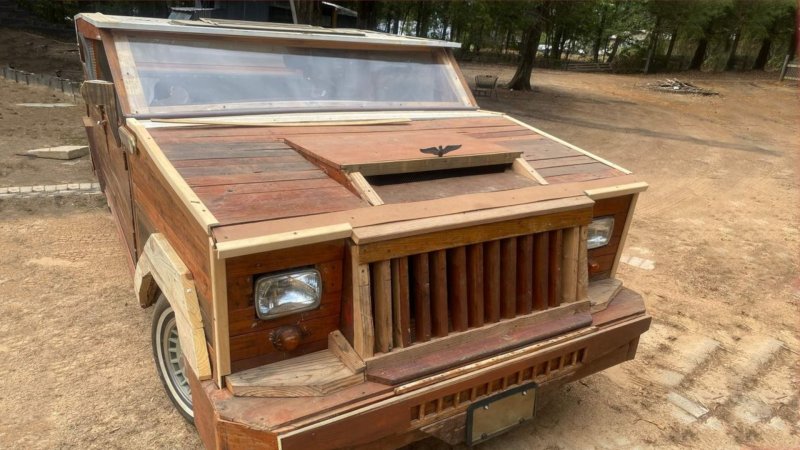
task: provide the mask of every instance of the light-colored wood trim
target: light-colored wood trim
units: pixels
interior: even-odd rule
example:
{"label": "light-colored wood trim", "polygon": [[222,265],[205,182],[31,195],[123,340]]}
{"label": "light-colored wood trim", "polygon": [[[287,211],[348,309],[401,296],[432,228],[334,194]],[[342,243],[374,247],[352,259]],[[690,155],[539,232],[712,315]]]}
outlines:
{"label": "light-colored wood trim", "polygon": [[134,273],[134,285],[140,304],[147,305],[150,301],[148,297],[154,290],[153,282],[165,297],[174,311],[182,352],[186,362],[201,381],[210,379],[212,375],[200,308],[194,283],[190,272],[164,236],[159,233],[155,233],[150,236],[145,244]]}
{"label": "light-colored wood trim", "polygon": [[352,227],[347,223],[319,227],[267,235],[244,239],[216,243],[216,250],[218,257],[224,259],[251,254],[276,250],[348,238],[352,235]]}
{"label": "light-colored wood trim", "polygon": [[138,120],[129,118],[126,123],[136,136],[137,141],[147,153],[175,193],[192,215],[207,233],[211,234],[211,228],[220,224],[167,158],[149,133]]}
{"label": "light-colored wood trim", "polygon": [[356,352],[339,330],[335,330],[329,334],[328,341],[328,349],[339,358],[340,361],[354,373],[359,373],[364,371],[366,366],[363,360]]}
{"label": "light-colored wood trim", "polygon": [[134,134],[130,131],[123,125],[118,128],[119,134],[121,141],[123,147],[129,154],[134,155],[136,154],[136,138]]}
{"label": "light-colored wood trim", "polygon": [[526,123],[507,115],[505,117],[514,122],[544,137],[552,140],[570,148],[594,159],[615,169],[616,169],[625,174],[631,174],[632,172],[626,169],[600,157],[592,153],[582,149],[545,132]]}
{"label": "light-colored wood trim", "polygon": [[615,258],[609,276],[613,278],[616,274],[629,230],[639,195],[638,193],[634,193],[631,200],[625,222],[615,256]]}
{"label": "light-colored wood trim", "polygon": [[371,205],[376,206],[385,204],[381,198],[375,191],[366,179],[361,172],[352,172],[346,175],[353,186],[358,192],[360,197]]}
{"label": "light-colored wood trim", "polygon": [[611,186],[585,190],[586,195],[595,200],[616,197],[644,192],[649,186],[646,182],[636,182],[628,184]]}
{"label": "light-colored wood trim", "polygon": [[523,218],[566,211],[576,209],[592,207],[594,202],[584,196],[578,196],[530,203],[519,205],[479,210],[433,217],[395,222],[357,228],[353,230],[353,241],[360,245],[391,239],[395,239],[425,233],[465,228],[489,223]]}
{"label": "light-colored wood trim", "polygon": [[588,225],[583,225],[580,227],[579,240],[578,265],[577,288],[576,296],[578,301],[585,300],[588,296],[588,255],[587,250],[588,229]]}
{"label": "light-colored wood trim", "polygon": [[362,372],[354,372],[349,368],[332,352],[328,350],[324,350],[235,373],[226,377],[226,384],[231,393],[238,397],[308,397],[323,396],[352,385],[364,382],[366,375]]}
{"label": "light-colored wood trim", "polygon": [[512,165],[512,168],[514,172],[520,175],[534,180],[541,185],[545,185],[549,184],[533,167],[529,165],[527,161],[520,157],[515,159]]}
{"label": "light-colored wood trim", "polygon": [[229,116],[223,117],[202,117],[187,119],[180,119],[180,123],[176,123],[174,118],[170,120],[158,119],[142,120],[141,123],[147,128],[188,127],[204,125],[196,122],[212,122],[216,125],[249,124],[257,124],[257,126],[270,126],[285,123],[302,123],[308,125],[322,125],[329,122],[387,121],[408,120],[429,120],[459,118],[481,118],[502,116],[501,113],[486,111],[463,111],[459,110],[447,111],[411,111],[381,111],[310,113],[262,114]]}
{"label": "light-colored wood trim", "polygon": [[473,106],[478,106],[477,102],[454,56],[451,50],[448,49],[444,51],[446,62],[450,65],[455,76],[455,83],[461,86],[464,92],[464,99]]}
{"label": "light-colored wood trim", "polygon": [[374,306],[374,316],[373,321],[375,329],[375,341],[378,352],[389,352],[393,347],[393,323],[392,314],[393,310],[392,299],[391,272],[391,262],[387,260],[374,263],[373,286],[373,293],[372,299]]}
{"label": "light-colored wood trim", "polygon": [[622,287],[622,281],[612,278],[599,280],[589,283],[588,292],[588,297],[592,305],[591,309],[592,313],[605,309],[610,301],[618,294]]}
{"label": "light-colored wood trim", "polygon": [[374,329],[372,313],[371,292],[369,266],[368,264],[360,264],[358,257],[358,249],[355,245],[351,245],[350,250],[353,278],[350,282],[354,283],[353,296],[353,347],[357,354],[362,358],[372,357],[374,353]]}
{"label": "light-colored wood trim", "polygon": [[136,68],[136,63],[134,60],[127,37],[123,34],[116,34],[113,39],[113,43],[116,49],[117,59],[123,82],[122,88],[126,90],[130,112],[133,114],[140,114],[148,109],[147,102]]}
{"label": "light-colored wood trim", "polygon": [[209,237],[210,274],[212,289],[212,302],[213,314],[212,323],[213,327],[214,349],[216,356],[216,380],[220,388],[224,387],[223,382],[225,376],[231,373],[230,342],[228,309],[227,286],[226,259],[220,258],[214,246],[213,240]]}
{"label": "light-colored wood trim", "polygon": [[515,358],[542,350],[585,335],[590,334],[596,331],[598,327],[591,326],[579,330],[568,333],[515,350],[444,372],[423,378],[423,379],[399,386],[393,390],[398,395],[414,391],[441,382],[445,381],[470,372],[495,365]]}
{"label": "light-colored wood trim", "polygon": [[170,123],[200,125],[212,125],[265,127],[263,126],[276,127],[296,127],[319,126],[352,126],[375,125],[405,125],[411,122],[411,120],[402,118],[394,119],[353,120],[310,122],[281,122],[266,120],[261,122],[251,121],[242,121],[228,120],[231,118],[200,118],[196,119],[190,118],[160,119],[150,119],[150,121],[160,123]]}
{"label": "light-colored wood trim", "polygon": [[562,272],[562,302],[567,303],[577,301],[578,262],[579,260],[578,254],[580,249],[579,238],[580,240],[580,231],[578,227],[572,227],[564,230],[563,235]]}

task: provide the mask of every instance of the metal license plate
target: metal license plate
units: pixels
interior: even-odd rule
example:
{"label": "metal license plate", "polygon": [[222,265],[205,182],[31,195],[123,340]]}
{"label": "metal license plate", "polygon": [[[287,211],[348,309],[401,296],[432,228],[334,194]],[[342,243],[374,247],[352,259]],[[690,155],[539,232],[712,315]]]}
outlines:
{"label": "metal license plate", "polygon": [[467,411],[466,434],[466,443],[471,446],[500,434],[534,417],[536,390],[536,384],[527,384],[471,404]]}

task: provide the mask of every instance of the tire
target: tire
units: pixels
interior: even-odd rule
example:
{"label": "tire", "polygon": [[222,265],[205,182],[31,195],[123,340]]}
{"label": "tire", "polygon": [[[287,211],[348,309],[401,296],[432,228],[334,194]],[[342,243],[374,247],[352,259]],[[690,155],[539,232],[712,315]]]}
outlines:
{"label": "tire", "polygon": [[159,294],[154,310],[151,338],[154,359],[157,372],[167,395],[178,411],[189,423],[194,424],[194,418],[191,395],[188,380],[184,372],[184,366],[176,324],[174,311],[163,294]]}

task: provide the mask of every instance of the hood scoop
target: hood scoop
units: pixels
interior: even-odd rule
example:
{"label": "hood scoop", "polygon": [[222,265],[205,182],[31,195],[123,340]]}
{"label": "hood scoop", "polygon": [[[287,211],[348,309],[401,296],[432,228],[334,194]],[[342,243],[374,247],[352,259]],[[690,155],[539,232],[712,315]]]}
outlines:
{"label": "hood scoop", "polygon": [[436,131],[355,133],[338,133],[327,135],[311,135],[293,136],[286,139],[287,143],[313,161],[346,174],[358,172],[365,176],[399,174],[511,164],[521,153],[491,142],[474,138],[462,133]]}

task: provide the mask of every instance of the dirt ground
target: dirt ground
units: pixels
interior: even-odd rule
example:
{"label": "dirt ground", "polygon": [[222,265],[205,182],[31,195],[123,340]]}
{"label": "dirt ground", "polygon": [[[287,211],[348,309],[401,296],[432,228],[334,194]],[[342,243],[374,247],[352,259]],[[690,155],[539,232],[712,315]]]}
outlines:
{"label": "dirt ground", "polygon": [[[797,385],[800,288],[798,281],[798,122],[797,88],[756,77],[700,74],[672,75],[721,92],[719,97],[692,97],[651,92],[642,88],[648,77],[536,71],[534,93],[500,91],[499,100],[480,98],[483,107],[508,113],[634,171],[651,185],[640,200],[625,249],[626,261],[618,275],[626,285],[643,293],[654,320],[652,329],[642,337],[636,360],[569,385],[543,403],[535,420],[482,446],[486,449],[678,447],[733,448],[744,446],[783,448],[800,446]],[[133,296],[131,279],[111,217],[98,197],[0,201],[0,369],[7,387],[0,395],[0,448],[198,448],[196,432],[172,409],[155,374],[149,341],[151,311],[141,311]],[[19,161],[8,148],[30,148],[82,137],[79,109],[66,108],[33,113],[17,121],[13,103],[49,94],[3,81],[0,85],[0,167]],[[85,179],[88,167],[52,165],[35,170],[22,166],[0,173],[0,186]],[[508,81],[513,71],[505,67],[467,65],[466,74],[493,73]]]}

